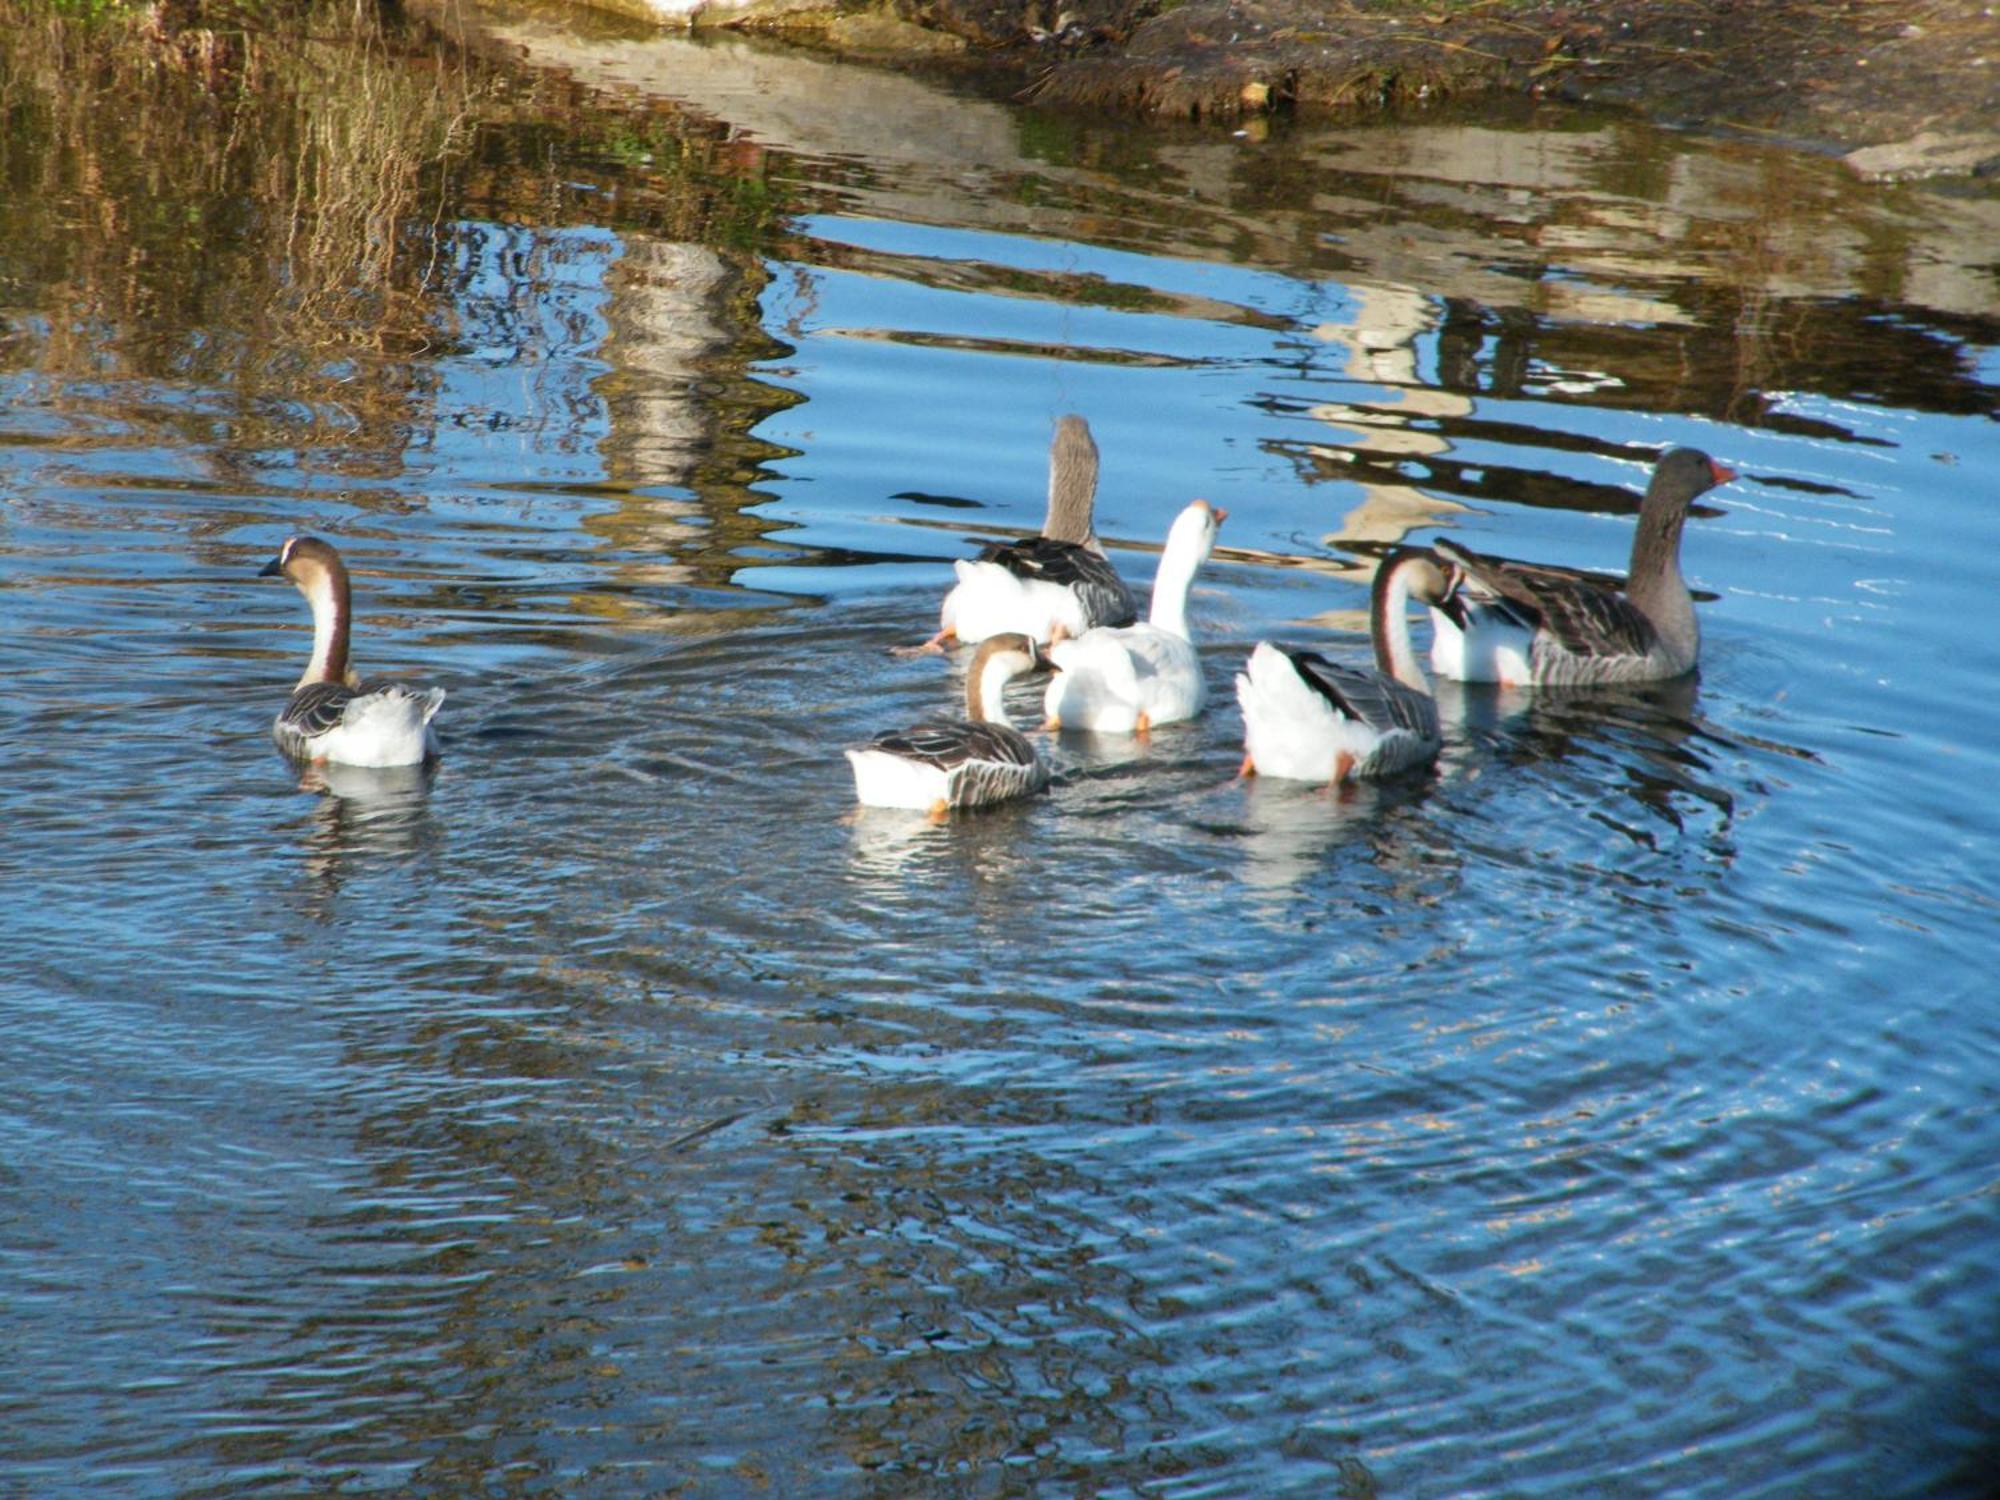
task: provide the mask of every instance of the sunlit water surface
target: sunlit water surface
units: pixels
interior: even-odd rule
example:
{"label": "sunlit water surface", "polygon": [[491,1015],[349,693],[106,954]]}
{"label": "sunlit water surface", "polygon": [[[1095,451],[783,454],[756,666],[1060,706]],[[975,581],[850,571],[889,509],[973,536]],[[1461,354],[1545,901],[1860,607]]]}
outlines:
{"label": "sunlit water surface", "polygon": [[[0,1490],[10,1494],[1924,1495],[1978,1490],[1996,1423],[1997,654],[1987,626],[2000,539],[2000,354],[1990,261],[1949,252],[2000,221],[1994,193],[1855,188],[1832,163],[1602,121],[1444,122],[1247,140],[1052,122],[925,90],[911,95],[964,134],[910,127],[900,156],[756,119],[751,88],[717,181],[780,202],[752,236],[675,239],[622,203],[667,172],[488,125],[450,191],[400,223],[428,336],[374,349],[278,338],[228,296],[105,315],[47,219],[0,238],[0,860],[8,934],[0,964]],[[1699,685],[1556,699],[1446,690],[1447,750],[1434,776],[1354,793],[1238,779],[1232,673],[1262,636],[1358,659],[1367,565],[1389,544],[1451,534],[1476,547],[1617,572],[1652,452],[1701,445],[1743,475],[1703,501],[1684,548],[1706,634]],[[1174,509],[1201,494],[1231,511],[1192,610],[1214,696],[1206,717],[1140,743],[1063,737],[1047,798],[945,825],[854,810],[843,745],[950,705],[956,665],[887,653],[930,632],[951,557],[1039,524],[1050,422],[1085,413],[1105,457],[1098,525],[1138,582]],[[334,538],[357,571],[360,664],[449,689],[437,772],[298,774],[266,738],[309,639],[298,596],[254,574],[287,534]],[[51,141],[18,130],[7,170],[78,236],[95,199]],[[227,266],[251,230],[209,202],[200,252]]]}

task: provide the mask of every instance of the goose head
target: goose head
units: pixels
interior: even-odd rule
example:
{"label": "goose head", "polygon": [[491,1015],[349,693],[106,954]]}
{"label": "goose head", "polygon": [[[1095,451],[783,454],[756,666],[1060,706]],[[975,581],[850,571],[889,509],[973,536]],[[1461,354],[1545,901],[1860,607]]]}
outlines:
{"label": "goose head", "polygon": [[321,597],[344,598],[348,591],[348,574],[340,555],[331,544],[310,535],[297,535],[287,539],[276,556],[260,570],[259,577],[286,577],[311,601]]}
{"label": "goose head", "polygon": [[277,555],[260,570],[259,577],[287,577],[310,604],[314,622],[314,650],[301,684],[342,680],[354,686],[358,679],[348,664],[348,642],[351,620],[350,585],[346,568],[334,546],[316,537],[301,535],[288,538]]}
{"label": "goose head", "polygon": [[1164,550],[1198,561],[1204,560],[1213,548],[1221,523],[1227,519],[1227,510],[1198,498],[1184,508],[1170,528]]}

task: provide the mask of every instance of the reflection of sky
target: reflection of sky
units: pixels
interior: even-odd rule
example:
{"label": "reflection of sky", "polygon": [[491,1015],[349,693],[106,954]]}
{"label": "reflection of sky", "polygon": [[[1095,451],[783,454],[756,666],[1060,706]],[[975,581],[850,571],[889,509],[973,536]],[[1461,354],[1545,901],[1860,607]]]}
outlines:
{"label": "reflection of sky", "polygon": [[456,337],[434,362],[438,389],[437,421],[429,433],[413,439],[413,472],[442,489],[441,500],[458,488],[491,489],[531,477],[537,489],[597,483],[605,476],[599,446],[609,432],[607,413],[594,385],[609,367],[594,355],[606,339],[607,273],[622,253],[617,235],[603,229],[539,227],[470,222],[458,224],[443,240],[445,261],[436,274],[451,286]]}
{"label": "reflection of sky", "polygon": [[1301,283],[1289,276],[1221,262],[1168,259],[1078,243],[875,220],[810,216],[799,220],[798,230],[816,239],[893,255],[959,261],[1049,275],[1092,276],[1109,283],[1146,288],[1154,292],[1214,299],[1280,318],[1296,315]]}
{"label": "reflection of sky", "polygon": [[[1379,1466],[1386,1492],[1506,1490],[1616,1470],[1685,1490],[1891,1492],[1852,1464],[1921,1465],[1909,1393],[1991,1389],[1991,965],[1996,711],[1984,619],[2000,526],[2000,427],[1802,396],[1785,431],[1609,410],[1569,394],[1467,401],[1515,431],[1452,437],[1451,458],[1637,487],[1636,466],[1557,443],[1700,440],[1743,470],[1688,536],[1707,638],[1699,693],[1660,713],[1503,704],[1482,719],[1441,695],[1454,732],[1435,776],[1352,795],[1230,780],[1240,731],[1227,683],[1246,639],[1358,593],[1314,573],[1221,564],[1199,601],[1215,703],[1144,747],[1058,741],[1049,796],[940,830],[915,819],[857,819],[838,745],[950,701],[950,668],[881,654],[891,630],[928,628],[943,564],[822,568],[831,603],[742,627],[718,602],[709,635],[659,649],[625,624],[665,610],[589,544],[611,439],[606,362],[626,359],[623,248],[605,231],[460,223],[439,271],[453,298],[408,471],[327,516],[363,562],[367,662],[448,684],[447,755],[433,786],[345,784],[302,798],[265,736],[305,645],[297,596],[248,570],[306,508],[292,494],[183,485],[214,449],[96,440],[97,408],[64,408],[66,446],[0,440],[6,511],[0,719],[14,728],[0,809],[13,870],[7,1132],[58,1191],[11,1237],[26,1436],[53,1482],[100,1468],[209,1490],[275,1471],[378,1477],[508,1462],[561,1471],[758,1452],[920,1493],[919,1455],[1008,1446],[1022,1486],[1325,1494]],[[1085,273],[1293,317],[1286,330],[927,287],[917,265],[779,275],[762,316],[799,351],[764,377],[808,398],[758,428],[789,444],[766,508],[804,537],[948,557],[980,520],[1036,524],[1051,415],[1085,410],[1104,448],[1107,531],[1149,540],[1195,485],[1236,511],[1223,542],[1314,555],[1358,488],[1303,481],[1285,445],[1353,438],[1307,408],[1401,394],[1347,372],[1353,346],[1308,335],[1368,307],[1413,317],[1418,379],[1435,370],[1436,286],[1392,296],[1248,269],[930,230],[820,224],[878,249]],[[1496,500],[1448,522],[1493,550],[1618,567],[1630,521]],[[1033,341],[1172,355],[1160,369],[1015,352]],[[1002,353],[853,338],[853,330],[994,337]],[[0,434],[48,428],[21,376]],[[925,508],[901,490],[977,497],[990,513]],[[1679,1398],[1691,1370],[1726,1397],[1713,1412]],[[864,1477],[855,1452],[910,1459]]]}
{"label": "reflection of sky", "polygon": [[[1049,423],[1064,410],[1087,415],[1104,457],[1098,529],[1115,542],[1156,544],[1176,508],[1199,493],[1231,510],[1220,545],[1230,547],[1325,559],[1338,555],[1325,541],[1367,497],[1361,487],[1305,470],[1301,449],[1370,449],[1385,431],[1421,429],[1436,411],[1409,404],[1408,374],[1426,388],[1437,366],[1437,299],[1409,291],[1372,289],[1236,266],[970,231],[819,218],[803,226],[827,243],[861,247],[876,257],[867,272],[797,264],[776,267],[762,310],[766,328],[794,351],[766,375],[809,398],[765,423],[760,435],[802,451],[778,464],[777,501],[766,513],[795,527],[785,539],[799,545],[957,557],[988,527],[1034,529],[1043,515]],[[1727,455],[1732,439],[1698,418],[1637,416],[1572,400],[1540,402],[1453,396],[1451,404],[1523,430],[1558,428],[1604,445],[1698,443]],[[1540,447],[1524,458],[1518,439],[1462,442],[1426,435],[1418,445],[1476,464],[1536,465],[1554,472],[1637,491],[1646,478],[1642,465]],[[1297,618],[1358,604],[1358,590],[1319,580],[1316,601],[1299,597],[1300,578],[1232,576],[1231,590],[1268,590],[1257,611]],[[1057,278],[1081,276],[1178,302],[1177,309],[1134,311],[1075,304]],[[1566,532],[1592,519],[1535,511],[1519,537],[1560,557]],[[1609,517],[1602,556],[1586,545],[1578,564],[1618,568],[1629,545],[1629,523]],[[1151,578],[1152,556],[1122,549],[1113,555],[1138,580]],[[983,510],[939,509],[895,494],[973,499]],[[994,290],[1010,276],[1029,278],[1027,295]],[[959,279],[982,267],[973,289],[942,284],[948,270]],[[1342,412],[1361,405],[1384,412],[1360,423]],[[843,583],[813,571],[815,592]],[[846,585],[884,586],[885,577],[854,577]]]}
{"label": "reflection of sky", "polygon": [[[1073,305],[1056,297],[1010,296],[925,285],[923,261],[911,260],[908,280],[813,267],[779,269],[765,299],[764,324],[796,350],[772,376],[810,399],[764,424],[760,435],[804,451],[779,463],[778,504],[768,512],[801,528],[786,539],[808,545],[963,556],[963,537],[989,526],[1035,529],[1045,506],[1048,441],[1054,416],[1073,410],[1088,416],[1103,457],[1097,522],[1106,537],[1156,545],[1177,508],[1198,494],[1231,509],[1222,542],[1264,546],[1283,536],[1290,550],[1306,550],[1335,517],[1320,497],[1303,495],[1293,461],[1265,450],[1267,441],[1317,439],[1325,430],[1311,419],[1264,413],[1256,403],[1285,387],[1298,405],[1298,367],[1315,364],[1353,400],[1378,394],[1339,376],[1343,352],[1309,341],[1298,326],[1276,330],[1207,317]],[[1264,272],[972,233],[844,223],[818,226],[832,237],[919,258],[949,256],[1013,270],[1094,276],[1152,291],[1315,321],[1347,303],[1343,292]],[[945,510],[891,497],[899,491],[976,500],[990,510]],[[1120,552],[1119,563],[1139,579],[1150,578],[1154,560],[1144,553]],[[986,340],[986,347],[939,347],[945,340]],[[936,532],[882,522],[942,524]]]}

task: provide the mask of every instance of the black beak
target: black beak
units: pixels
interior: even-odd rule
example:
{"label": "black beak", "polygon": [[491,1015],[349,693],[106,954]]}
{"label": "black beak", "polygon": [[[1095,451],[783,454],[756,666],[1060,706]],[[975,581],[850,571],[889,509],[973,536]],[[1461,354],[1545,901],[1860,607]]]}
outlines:
{"label": "black beak", "polygon": [[260,569],[257,577],[269,577],[280,576],[282,572],[282,558],[278,557],[273,559]]}

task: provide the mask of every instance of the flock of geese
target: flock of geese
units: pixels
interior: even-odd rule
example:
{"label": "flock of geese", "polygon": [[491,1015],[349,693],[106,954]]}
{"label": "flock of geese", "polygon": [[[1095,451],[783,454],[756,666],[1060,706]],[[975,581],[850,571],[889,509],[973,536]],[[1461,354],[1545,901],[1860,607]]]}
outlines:
{"label": "flock of geese", "polygon": [[[1260,641],[1234,683],[1245,727],[1242,772],[1332,784],[1428,767],[1443,746],[1436,706],[1408,626],[1411,600],[1426,606],[1432,626],[1431,669],[1444,678],[1517,687],[1632,683],[1680,676],[1696,666],[1700,628],[1677,558],[1687,510],[1696,496],[1737,476],[1702,452],[1681,447],[1659,459],[1640,509],[1627,579],[1617,588],[1569,571],[1476,554],[1448,540],[1395,550],[1378,565],[1369,600],[1374,668],[1339,664],[1314,651]],[[1207,701],[1203,672],[1188,629],[1188,595],[1228,513],[1200,499],[1185,507],[1167,533],[1145,619],[1093,532],[1098,452],[1083,417],[1061,417],[1051,447],[1048,517],[1038,537],[986,546],[976,559],[957,561],[937,633],[905,654],[976,646],[966,677],[964,719],[932,719],[847,750],[861,804],[919,810],[934,817],[1040,792],[1050,774],[1032,741],[1010,722],[1002,694],[1015,677],[1046,670],[1045,727],[1133,735],[1199,715]],[[281,750],[302,761],[378,768],[418,764],[439,753],[434,723],[445,691],[361,682],[350,665],[351,581],[336,548],[313,536],[293,536],[261,574],[288,578],[308,600],[315,625],[312,659],[272,728]]]}

